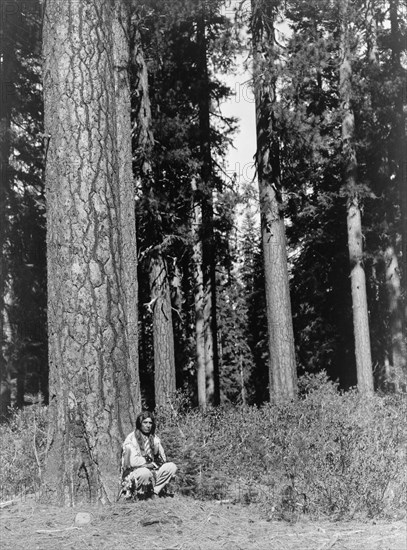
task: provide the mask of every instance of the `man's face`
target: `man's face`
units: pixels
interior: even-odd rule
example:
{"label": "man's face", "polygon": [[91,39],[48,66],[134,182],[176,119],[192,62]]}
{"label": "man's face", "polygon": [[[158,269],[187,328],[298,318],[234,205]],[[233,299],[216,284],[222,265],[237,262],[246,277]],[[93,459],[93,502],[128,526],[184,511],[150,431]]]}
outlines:
{"label": "man's face", "polygon": [[143,420],[141,424],[141,429],[142,433],[147,434],[145,435],[150,434],[152,427],[153,423],[151,418],[147,418]]}

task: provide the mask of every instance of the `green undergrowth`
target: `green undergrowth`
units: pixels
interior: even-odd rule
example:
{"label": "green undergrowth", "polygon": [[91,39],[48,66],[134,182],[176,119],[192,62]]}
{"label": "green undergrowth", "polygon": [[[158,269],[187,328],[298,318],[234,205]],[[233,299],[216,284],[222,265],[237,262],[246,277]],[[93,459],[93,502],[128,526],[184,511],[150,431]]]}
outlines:
{"label": "green undergrowth", "polygon": [[2,501],[17,496],[23,497],[25,494],[32,493],[38,490],[45,456],[47,425],[48,427],[47,408],[37,403],[12,412],[8,421],[0,424],[0,497]]}
{"label": "green undergrowth", "polygon": [[[174,402],[170,412],[158,414],[159,433],[170,459],[177,463],[179,471],[174,483],[177,492],[200,499],[214,499],[222,501],[260,504],[262,510],[268,518],[298,519],[304,514],[310,517],[341,519],[381,517],[398,518],[406,507],[406,446],[407,436],[406,417],[407,407],[405,395],[363,397],[356,390],[342,393],[323,375],[302,378],[300,386],[301,397],[292,402],[270,403],[261,407],[219,407],[207,411],[189,410]],[[39,404],[14,412],[8,422],[0,425],[0,489],[3,501],[10,495],[38,490],[46,445],[47,409]]]}
{"label": "green undergrowth", "polygon": [[216,408],[204,414],[198,411],[168,415],[160,420],[160,433],[174,460],[180,466],[179,491],[201,498],[260,503],[268,517],[293,519],[305,514],[315,517],[329,517],[335,519],[384,516],[397,518],[406,508],[406,400],[404,396],[381,396],[363,397],[357,391],[341,392],[321,374],[319,377],[306,377],[301,380],[302,397],[292,402],[268,404],[262,407]]}

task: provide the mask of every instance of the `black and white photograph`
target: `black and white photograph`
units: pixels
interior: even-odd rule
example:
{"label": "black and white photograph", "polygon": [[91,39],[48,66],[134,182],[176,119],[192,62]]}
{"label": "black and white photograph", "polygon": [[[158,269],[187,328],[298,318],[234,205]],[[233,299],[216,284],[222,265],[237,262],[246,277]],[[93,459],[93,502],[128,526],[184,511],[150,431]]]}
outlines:
{"label": "black and white photograph", "polygon": [[13,550],[407,550],[407,0],[0,0],[0,548]]}

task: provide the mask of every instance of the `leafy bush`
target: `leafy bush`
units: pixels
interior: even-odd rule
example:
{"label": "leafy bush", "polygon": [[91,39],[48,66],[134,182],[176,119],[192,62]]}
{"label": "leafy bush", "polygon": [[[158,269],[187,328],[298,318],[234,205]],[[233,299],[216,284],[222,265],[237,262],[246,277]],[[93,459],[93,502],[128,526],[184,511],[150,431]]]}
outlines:
{"label": "leafy bush", "polygon": [[0,425],[0,439],[1,443],[0,450],[0,492],[2,500],[22,494],[35,492],[38,488],[46,445],[47,419],[47,408],[39,404],[33,404],[22,409],[13,411],[7,422]]}
{"label": "leafy bush", "polygon": [[203,498],[231,499],[246,502],[261,502],[269,516],[293,518],[304,512],[314,516],[327,516],[335,518],[372,517],[383,514],[391,515],[404,508],[406,503],[405,452],[406,434],[406,401],[403,396],[363,397],[355,390],[343,394],[323,376],[315,377],[307,376],[300,384],[301,398],[294,402],[271,403],[261,408],[251,407],[213,409],[204,414],[197,411],[171,416],[162,423],[160,431],[167,447],[171,450],[171,456],[179,465],[179,490]]}

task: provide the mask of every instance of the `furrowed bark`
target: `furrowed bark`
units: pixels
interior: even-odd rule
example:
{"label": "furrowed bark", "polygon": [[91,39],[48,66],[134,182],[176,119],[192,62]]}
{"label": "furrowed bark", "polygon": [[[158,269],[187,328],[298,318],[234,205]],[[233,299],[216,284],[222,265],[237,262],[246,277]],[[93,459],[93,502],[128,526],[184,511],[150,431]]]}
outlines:
{"label": "furrowed bark", "polygon": [[[72,505],[83,500],[113,502],[117,496],[119,460],[122,439],[133,426],[140,402],[134,338],[129,336],[128,325],[137,307],[132,279],[135,253],[133,197],[128,167],[119,167],[120,162],[128,162],[129,148],[125,141],[125,133],[130,124],[127,99],[120,97],[127,85],[114,41],[121,40],[115,33],[114,10],[109,0],[48,0],[45,7],[43,52],[44,62],[45,133],[50,137],[46,163],[49,354],[50,366],[50,427],[47,462],[42,487],[43,499]],[[123,134],[118,135],[118,124],[124,124]]]}
{"label": "furrowed bark", "polygon": [[155,406],[164,409],[169,405],[170,400],[175,395],[176,388],[174,346],[171,299],[167,268],[161,253],[160,253],[150,259],[150,279],[151,297],[153,304],[153,328],[154,358]]}
{"label": "furrowed bark", "polygon": [[115,1],[115,16],[113,20],[113,45],[116,105],[117,149],[118,155],[119,205],[120,225],[123,229],[121,233],[121,243],[122,277],[125,302],[125,325],[127,336],[130,360],[130,367],[134,372],[134,382],[137,386],[134,390],[134,399],[136,403],[141,403],[141,396],[139,384],[138,329],[138,305],[137,257],[135,211],[135,189],[132,166],[131,119],[130,81],[129,74],[130,52],[130,23],[129,2],[125,0]]}

